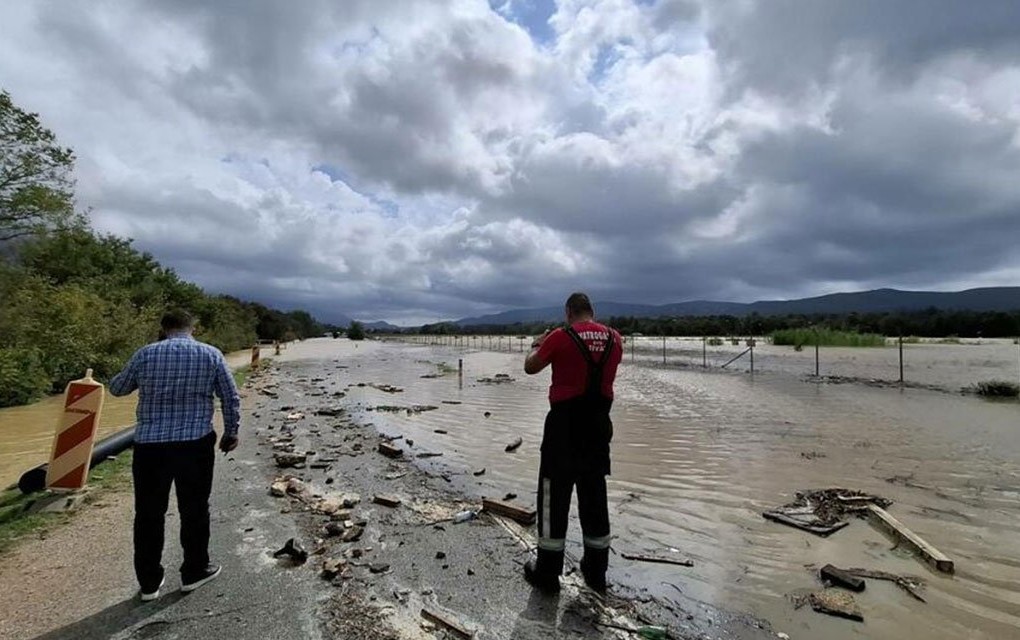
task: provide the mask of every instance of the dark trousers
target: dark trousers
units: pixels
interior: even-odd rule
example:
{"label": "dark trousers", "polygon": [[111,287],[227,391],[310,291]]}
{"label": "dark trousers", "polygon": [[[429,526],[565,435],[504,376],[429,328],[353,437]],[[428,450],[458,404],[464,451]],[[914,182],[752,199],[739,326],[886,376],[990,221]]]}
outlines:
{"label": "dark trousers", "polygon": [[154,591],[163,579],[164,569],[161,563],[165,532],[164,528],[171,484],[175,486],[180,518],[180,541],[183,549],[184,561],[180,568],[183,583],[199,579],[209,563],[208,546],[210,534],[209,500],[213,480],[215,432],[194,441],[169,443],[135,444],[132,469],[135,495],[134,544],[134,566],[140,587],[146,592]]}
{"label": "dark trousers", "polygon": [[596,574],[605,574],[611,537],[607,500],[606,476],[609,472],[609,444],[612,437],[612,426],[609,418],[610,400],[589,401],[586,397],[553,404],[546,420],[542,449],[538,493],[538,571],[558,576],[562,571],[569,512],[572,495],[576,487],[585,554],[583,564]]}

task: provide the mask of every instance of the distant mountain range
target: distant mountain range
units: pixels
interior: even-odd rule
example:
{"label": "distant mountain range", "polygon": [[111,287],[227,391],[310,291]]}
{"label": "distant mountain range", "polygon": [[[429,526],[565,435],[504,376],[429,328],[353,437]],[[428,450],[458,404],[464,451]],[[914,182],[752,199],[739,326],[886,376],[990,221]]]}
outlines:
{"label": "distant mountain range", "polygon": [[[1020,309],[1020,287],[975,288],[957,292],[927,292],[884,289],[850,293],[839,293],[794,300],[771,300],[743,303],[708,301],[694,301],[657,305],[632,304],[607,301],[594,303],[597,316],[604,318],[625,316],[640,317],[733,315],[743,316],[755,313],[763,315],[812,314],[834,314],[909,311],[923,310],[932,307],[944,310],[991,311],[1011,311]],[[563,318],[563,306],[511,310],[496,314],[466,318],[455,321],[459,326],[502,325],[531,322],[560,322]]]}

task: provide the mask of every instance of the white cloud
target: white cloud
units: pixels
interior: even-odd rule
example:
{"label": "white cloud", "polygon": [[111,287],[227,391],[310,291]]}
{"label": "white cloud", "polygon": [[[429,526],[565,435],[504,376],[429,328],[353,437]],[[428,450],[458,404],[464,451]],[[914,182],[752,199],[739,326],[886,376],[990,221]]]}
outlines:
{"label": "white cloud", "polygon": [[510,1],[494,10],[486,0],[276,3],[137,2],[9,2],[0,7],[0,83],[78,153],[78,195],[99,228],[136,238],[139,246],[207,287],[285,306],[306,305],[327,319],[331,313],[406,321],[452,317],[559,300],[568,289],[588,288],[597,298],[657,302],[699,297],[784,297],[858,286],[940,287],[946,283],[1003,284],[1020,268],[1011,240],[1020,230],[1020,45],[1016,3],[990,1],[977,8],[942,2],[926,22],[912,19],[928,3],[828,2],[561,0],[549,21],[550,41],[537,41],[526,31],[538,5]]}

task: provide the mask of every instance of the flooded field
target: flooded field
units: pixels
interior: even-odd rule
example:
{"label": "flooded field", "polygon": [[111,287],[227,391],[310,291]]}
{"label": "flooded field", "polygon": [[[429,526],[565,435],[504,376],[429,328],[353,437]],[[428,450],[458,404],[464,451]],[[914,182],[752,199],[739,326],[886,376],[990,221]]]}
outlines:
{"label": "flooded field", "polygon": [[[782,373],[751,376],[642,366],[621,367],[615,411],[614,473],[609,483],[616,552],[677,550],[696,561],[693,570],[613,561],[616,578],[665,594],[675,585],[688,597],[760,616],[795,638],[1020,638],[1020,405],[920,390],[876,389],[859,385],[813,385]],[[414,452],[443,452],[439,460],[476,494],[501,495],[509,490],[532,502],[548,373],[530,378],[520,373],[520,355],[411,345],[363,343],[360,355],[339,362],[349,369],[323,369],[329,382],[393,384],[405,391],[391,394],[369,387],[350,387],[347,398],[365,409],[381,405],[437,405],[439,409],[418,414],[365,412],[381,431],[414,439]],[[862,520],[826,540],[763,520],[760,511],[788,502],[798,489],[838,486],[878,493],[895,501],[889,511],[958,562],[956,576],[937,575]],[[863,625],[824,617],[806,607],[796,610],[791,598],[818,586],[813,572],[829,562],[922,576],[928,583],[923,605],[892,585],[872,580],[860,598],[866,621]],[[422,379],[439,371],[439,363],[455,366],[459,357],[465,361],[464,387],[458,388],[456,374]],[[514,382],[490,385],[476,380],[502,373],[513,375]],[[572,523],[569,550],[579,556],[581,531]],[[525,444],[516,454],[505,454],[502,447],[520,434]],[[305,342],[287,357],[313,356],[314,344]],[[328,358],[329,343],[319,343],[324,350],[316,356]],[[469,474],[479,467],[487,470],[479,479]]]}
{"label": "flooded field", "polygon": [[[679,589],[686,597],[762,617],[794,638],[1020,638],[1020,404],[924,390],[874,388],[863,385],[818,385],[804,382],[795,367],[769,366],[770,349],[794,354],[790,348],[765,348],[762,374],[661,366],[651,342],[638,346],[634,367],[629,350],[617,384],[613,473],[609,483],[616,552],[680,553],[696,562],[691,569],[628,562],[614,555],[611,578],[669,596]],[[276,361],[321,360],[324,384],[347,390],[346,400],[381,431],[414,440],[414,453],[435,452],[444,455],[417,462],[445,470],[456,484],[479,496],[518,493],[522,502],[533,502],[548,373],[524,377],[516,341],[510,353],[451,347],[321,339],[292,344]],[[843,486],[879,494],[894,500],[890,512],[957,562],[955,576],[937,575],[862,520],[826,539],[763,520],[759,512],[789,502],[798,489]],[[794,608],[793,597],[818,587],[814,571],[829,563],[923,576],[927,603],[917,602],[891,584],[871,580],[859,598],[866,620],[862,625]],[[0,411],[0,457],[6,481],[47,454],[59,397],[30,407]],[[910,345],[933,362],[980,357],[985,345]],[[108,399],[103,425],[131,422],[132,402]],[[848,363],[895,355],[895,350],[855,349],[842,360]],[[437,405],[438,409],[419,413],[374,411],[382,406]],[[572,521],[568,552],[580,556],[580,530]],[[503,447],[519,435],[525,443],[516,453],[506,454]],[[498,384],[477,381],[507,373],[515,380]],[[462,389],[453,372],[462,358],[466,372]],[[358,383],[398,386],[403,392],[390,393]],[[779,353],[773,363],[792,362]],[[34,423],[35,430],[13,430]]]}

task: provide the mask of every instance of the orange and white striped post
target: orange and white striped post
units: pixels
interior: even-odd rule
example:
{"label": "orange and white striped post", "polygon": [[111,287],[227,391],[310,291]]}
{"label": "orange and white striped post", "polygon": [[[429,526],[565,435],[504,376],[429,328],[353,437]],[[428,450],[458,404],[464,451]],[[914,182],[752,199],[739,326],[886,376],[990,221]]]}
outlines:
{"label": "orange and white striped post", "polygon": [[86,484],[95,436],[98,428],[105,392],[104,386],[92,379],[92,369],[88,369],[83,379],[70,382],[65,391],[64,408],[55,435],[46,478],[47,489],[64,490],[75,490],[83,488]]}

